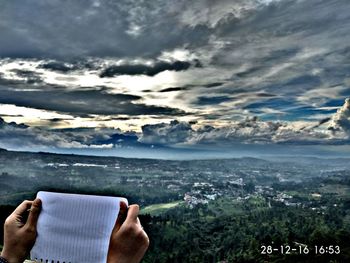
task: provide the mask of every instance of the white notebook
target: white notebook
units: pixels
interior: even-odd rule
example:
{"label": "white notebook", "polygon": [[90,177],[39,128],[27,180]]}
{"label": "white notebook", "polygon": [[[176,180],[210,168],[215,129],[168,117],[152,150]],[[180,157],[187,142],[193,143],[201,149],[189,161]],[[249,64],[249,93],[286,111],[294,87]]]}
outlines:
{"label": "white notebook", "polygon": [[121,200],[128,204],[126,198],[87,195],[69,194],[46,192],[40,191],[36,196],[42,200],[42,209],[39,218],[37,228],[38,235],[34,246],[31,252],[31,259],[44,262],[77,263],[105,263],[107,258],[110,236],[116,221],[120,208],[119,204]]}

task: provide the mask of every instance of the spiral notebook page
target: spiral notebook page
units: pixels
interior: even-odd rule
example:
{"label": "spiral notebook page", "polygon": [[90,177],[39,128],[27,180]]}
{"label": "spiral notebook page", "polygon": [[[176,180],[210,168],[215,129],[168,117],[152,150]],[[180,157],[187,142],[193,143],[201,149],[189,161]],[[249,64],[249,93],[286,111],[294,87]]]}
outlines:
{"label": "spiral notebook page", "polygon": [[98,263],[104,263],[106,262],[110,236],[116,221],[119,211],[119,203],[121,200],[128,204],[126,198],[84,195],[44,192],[39,192],[36,196],[42,200],[42,210],[39,217],[37,228],[38,235],[34,246],[31,252],[31,259],[45,262]]}

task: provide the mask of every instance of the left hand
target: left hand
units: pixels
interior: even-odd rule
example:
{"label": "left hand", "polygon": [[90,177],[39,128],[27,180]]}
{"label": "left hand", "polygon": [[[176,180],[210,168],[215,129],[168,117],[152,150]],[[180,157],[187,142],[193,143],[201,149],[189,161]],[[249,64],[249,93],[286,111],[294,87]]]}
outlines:
{"label": "left hand", "polygon": [[[36,199],[33,201],[25,201],[20,204],[10,216],[6,219],[4,227],[4,246],[1,255],[4,258],[10,263],[22,263],[32,248],[35,242],[37,234],[36,227],[38,219],[41,209],[41,199]],[[27,219],[25,218],[25,214],[29,209],[29,214]]]}

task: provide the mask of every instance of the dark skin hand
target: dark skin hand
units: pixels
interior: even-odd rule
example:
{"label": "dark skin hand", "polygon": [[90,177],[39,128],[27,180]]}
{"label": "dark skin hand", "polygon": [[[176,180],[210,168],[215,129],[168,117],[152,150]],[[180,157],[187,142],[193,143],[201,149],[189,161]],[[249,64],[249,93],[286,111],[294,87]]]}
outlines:
{"label": "dark skin hand", "polygon": [[120,205],[120,211],[110,239],[110,243],[107,260],[107,263],[139,263],[142,259],[149,246],[149,239],[147,235],[141,226],[140,221],[138,217],[139,209],[139,205],[131,205],[128,210],[125,203],[121,202]]}
{"label": "dark skin hand", "polygon": [[[147,235],[141,225],[138,217],[139,209],[139,205],[130,205],[129,210],[123,201],[120,205],[120,212],[117,220],[111,235],[107,263],[139,263],[142,259],[149,245],[149,240]],[[16,209],[6,220],[4,227],[4,247],[1,256],[6,259],[9,263],[22,263],[34,245],[37,234],[36,227],[41,208],[41,199],[36,199],[33,201],[25,201],[20,205]],[[28,209],[30,210],[27,218]]]}
{"label": "dark skin hand", "polygon": [[[22,263],[26,258],[33,246],[35,242],[37,234],[36,227],[38,219],[41,209],[41,199],[36,199],[33,201],[25,201],[20,204],[10,216],[6,219],[4,227],[4,246],[1,255],[4,258],[10,263]],[[29,211],[28,218],[26,218],[26,214],[28,213],[28,209]]]}

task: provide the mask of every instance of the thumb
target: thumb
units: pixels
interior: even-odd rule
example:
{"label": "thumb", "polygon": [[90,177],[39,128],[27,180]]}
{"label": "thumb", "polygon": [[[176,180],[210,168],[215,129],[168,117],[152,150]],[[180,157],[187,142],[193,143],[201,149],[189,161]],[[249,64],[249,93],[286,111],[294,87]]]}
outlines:
{"label": "thumb", "polygon": [[129,206],[129,210],[127,215],[127,219],[125,220],[130,221],[137,221],[139,212],[139,205],[134,204]]}
{"label": "thumb", "polygon": [[36,228],[37,223],[38,219],[41,209],[41,204],[42,204],[40,199],[35,199],[32,204],[26,225],[29,227],[33,227]]}
{"label": "thumb", "polygon": [[127,213],[127,205],[123,202],[121,200],[120,204],[120,208],[119,213],[117,218],[116,223],[114,227],[113,232],[115,232],[119,231],[120,228],[124,221],[125,221]]}

